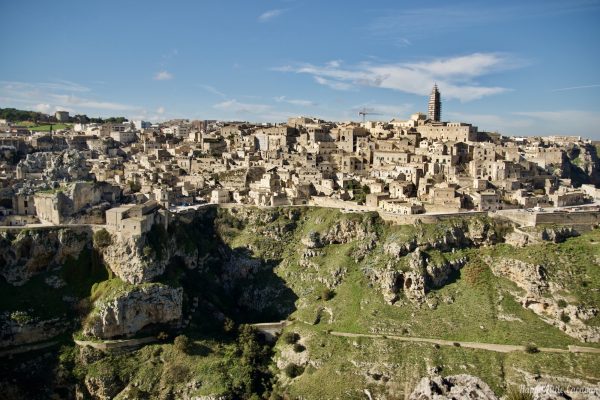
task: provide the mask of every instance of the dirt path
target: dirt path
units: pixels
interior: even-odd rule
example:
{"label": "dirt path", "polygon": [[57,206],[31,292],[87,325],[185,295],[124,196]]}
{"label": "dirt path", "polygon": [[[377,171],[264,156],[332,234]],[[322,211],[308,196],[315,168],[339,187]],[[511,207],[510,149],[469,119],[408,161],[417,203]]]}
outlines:
{"label": "dirt path", "polygon": [[[452,341],[437,339],[391,335],[371,334],[364,334],[344,332],[330,331],[331,335],[343,337],[357,337],[380,338],[385,338],[395,340],[410,342],[419,342],[435,344],[447,346],[457,346],[456,343],[461,347],[478,349],[506,353],[516,351],[525,351],[525,346],[488,343],[470,342]],[[561,353],[589,353],[600,354],[600,348],[595,348],[569,345],[567,349],[540,347],[537,349],[542,352]]]}
{"label": "dirt path", "polygon": [[30,344],[22,345],[11,349],[0,351],[0,357],[4,357],[12,355],[17,354],[28,352],[51,347],[56,345],[59,341],[51,341],[47,342],[42,342]]}

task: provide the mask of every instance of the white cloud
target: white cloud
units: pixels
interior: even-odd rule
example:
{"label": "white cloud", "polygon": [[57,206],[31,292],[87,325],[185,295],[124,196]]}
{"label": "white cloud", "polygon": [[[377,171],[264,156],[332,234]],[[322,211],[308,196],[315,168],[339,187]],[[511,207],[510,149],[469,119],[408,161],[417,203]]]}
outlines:
{"label": "white cloud", "polygon": [[160,115],[164,114],[165,112],[165,108],[162,106],[161,106],[157,108],[156,113]]}
{"label": "white cloud", "polygon": [[118,111],[136,110],[138,107],[121,103],[101,101],[87,98],[82,98],[70,95],[65,95],[51,94],[48,96],[54,100],[54,104],[61,104],[67,107],[74,107],[79,109],[84,108]]}
{"label": "white cloud", "polygon": [[40,112],[44,113],[48,113],[51,109],[52,108],[50,104],[44,103],[39,103],[41,104],[37,104],[34,106],[34,110]]}
{"label": "white cloud", "polygon": [[554,92],[561,91],[567,91],[571,90],[584,89],[600,87],[600,84],[593,84],[589,85],[585,85],[568,87],[555,89],[551,90]]}
{"label": "white cloud", "polygon": [[155,74],[153,79],[156,80],[162,81],[163,80],[169,80],[173,79],[173,74],[165,70],[161,71],[159,71],[159,72]]}
{"label": "white cloud", "polygon": [[487,96],[501,93],[511,90],[503,87],[477,85],[476,79],[488,74],[509,68],[514,68],[517,64],[506,55],[495,53],[474,53],[466,56],[451,57],[411,63],[363,63],[352,66],[343,67],[340,62],[330,62],[321,67],[310,64],[303,64],[299,66],[285,66],[274,69],[278,71],[312,75],[316,82],[336,90],[348,90],[361,86],[377,87],[395,90],[413,94],[424,95],[428,94],[434,82],[438,84],[444,98],[465,101],[475,100]]}
{"label": "white cloud", "polygon": [[276,102],[281,103],[286,103],[290,104],[305,107],[314,106],[317,104],[314,102],[309,100],[297,99],[290,99],[285,96],[280,96],[274,98]]}
{"label": "white cloud", "polygon": [[574,110],[552,110],[550,111],[525,111],[513,112],[503,116],[494,114],[448,113],[449,117],[465,122],[469,122],[479,127],[480,131],[497,131],[507,136],[522,135],[550,135],[554,134],[567,135],[573,135],[600,139],[600,113],[592,111]]}
{"label": "white cloud", "polygon": [[227,96],[222,92],[212,86],[208,85],[201,84],[197,86],[209,92],[221,97],[226,98]]}
{"label": "white cloud", "polygon": [[217,109],[232,112],[238,114],[257,114],[266,112],[271,110],[271,106],[265,104],[249,103],[245,103],[239,102],[234,99],[229,100],[225,101],[215,104],[213,107]]}
{"label": "white cloud", "polygon": [[344,91],[351,90],[353,89],[353,85],[344,82],[329,80],[324,78],[320,76],[314,76],[315,81],[320,84],[326,86],[327,86],[335,90],[339,90]]}
{"label": "white cloud", "polygon": [[274,18],[279,16],[286,10],[280,9],[275,9],[264,12],[257,19],[261,22],[265,22],[269,21]]}
{"label": "white cloud", "polygon": [[72,92],[89,92],[90,90],[88,87],[72,82],[64,80],[58,80],[51,82],[30,83],[17,81],[0,81],[0,85],[2,85],[5,90],[13,90],[24,91],[31,90],[35,91],[40,90],[61,91]]}

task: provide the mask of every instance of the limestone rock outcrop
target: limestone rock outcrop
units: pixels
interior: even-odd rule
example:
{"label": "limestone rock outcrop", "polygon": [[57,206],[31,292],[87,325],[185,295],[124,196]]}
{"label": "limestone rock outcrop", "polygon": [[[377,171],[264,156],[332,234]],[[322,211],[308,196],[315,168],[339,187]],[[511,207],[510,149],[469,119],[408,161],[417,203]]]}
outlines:
{"label": "limestone rock outcrop", "polygon": [[[548,283],[544,266],[527,263],[520,260],[503,258],[495,259],[488,257],[486,261],[495,275],[508,278],[526,292],[524,294],[518,293],[512,293],[523,307],[532,310],[543,320],[547,323],[557,327],[567,334],[584,342],[600,342],[600,327],[587,325],[586,321],[597,315],[600,311],[596,307],[587,308],[583,306],[569,305],[564,299],[556,285]],[[558,303],[561,299],[565,304]]]}
{"label": "limestone rock outcrop", "polygon": [[31,230],[23,229],[17,233],[6,231],[0,232],[0,273],[8,283],[18,286],[23,285],[32,277],[39,273],[49,270],[64,263],[69,257],[78,258],[84,247],[90,243],[91,231],[84,229],[72,228],[56,229],[56,228]]}
{"label": "limestone rock outcrop", "polygon": [[574,229],[570,227],[553,227],[551,228],[545,228],[540,231],[529,232],[521,230],[516,230],[507,235],[505,239],[506,243],[516,247],[523,247],[529,245],[540,244],[547,241],[555,243],[563,243],[567,238],[579,236],[579,233]]}
{"label": "limestone rock outcrop", "polygon": [[445,285],[453,273],[461,268],[467,261],[466,257],[462,257],[452,260],[435,263],[428,259],[425,253],[418,248],[410,254],[408,262],[409,271],[400,271],[395,269],[390,265],[384,270],[372,274],[372,279],[379,282],[385,301],[392,304],[398,300],[399,291],[402,290],[405,296],[411,301],[418,304],[424,303],[428,289]]}
{"label": "limestone rock outcrop", "polygon": [[477,377],[471,375],[461,374],[452,376],[442,377],[438,375],[422,378],[410,395],[408,400],[449,400],[460,399],[483,400],[497,400],[498,398],[486,383]]}
{"label": "limestone rock outcrop", "polygon": [[51,339],[57,335],[67,331],[71,327],[67,320],[59,318],[55,318],[43,320],[39,320],[35,318],[20,319],[12,317],[7,311],[0,314],[0,348],[38,342]]}
{"label": "limestone rock outcrop", "polygon": [[342,219],[344,220],[339,221],[328,230],[321,238],[321,242],[326,245],[331,244],[338,244],[347,243],[357,239],[362,239],[372,233],[372,227],[370,221],[365,222],[358,220]]}
{"label": "limestone rock outcrop", "polygon": [[494,275],[503,276],[514,282],[520,287],[530,293],[536,295],[540,295],[544,290],[548,289],[548,283],[546,279],[546,272],[543,266],[539,265],[530,264],[519,260],[502,258],[489,263]]}
{"label": "limestone rock outcrop", "polygon": [[117,294],[108,299],[100,300],[101,304],[96,304],[95,309],[84,329],[84,334],[104,339],[132,335],[144,327],[151,324],[166,323],[178,320],[182,315],[183,288],[174,288],[160,284],[148,284],[135,287]]}
{"label": "limestone rock outcrop", "polygon": [[495,244],[500,242],[504,239],[496,233],[496,226],[497,222],[493,221],[482,220],[475,218],[473,219],[460,221],[452,224],[442,231],[435,234],[429,235],[425,234],[421,225],[417,225],[417,234],[405,241],[401,242],[392,241],[384,243],[383,247],[385,252],[397,259],[407,255],[418,248],[424,251],[435,250],[446,252],[461,248],[485,246]]}
{"label": "limestone rock outcrop", "polygon": [[196,249],[188,253],[176,242],[175,238],[168,238],[167,242],[161,243],[160,252],[148,245],[147,235],[133,236],[127,236],[116,234],[112,236],[111,243],[107,246],[101,249],[103,259],[107,266],[121,279],[129,283],[136,284],[152,281],[157,277],[163,274],[167,266],[174,257],[178,257],[184,262],[187,267],[191,269],[196,267],[198,263],[198,253]]}

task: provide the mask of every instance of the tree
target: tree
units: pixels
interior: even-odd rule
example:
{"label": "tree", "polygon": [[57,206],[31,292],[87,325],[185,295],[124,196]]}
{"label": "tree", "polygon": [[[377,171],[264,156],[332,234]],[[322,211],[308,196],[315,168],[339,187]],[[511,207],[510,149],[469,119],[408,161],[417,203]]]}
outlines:
{"label": "tree", "polygon": [[188,353],[191,346],[191,342],[190,340],[187,336],[183,335],[178,335],[174,340],[174,347],[178,352],[183,353]]}

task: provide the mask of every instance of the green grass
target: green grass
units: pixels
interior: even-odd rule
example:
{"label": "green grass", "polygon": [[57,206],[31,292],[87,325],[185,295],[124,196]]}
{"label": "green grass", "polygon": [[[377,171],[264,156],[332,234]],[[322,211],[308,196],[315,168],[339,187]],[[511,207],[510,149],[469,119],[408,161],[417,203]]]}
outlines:
{"label": "green grass", "polygon": [[72,127],[72,124],[67,124],[57,123],[52,125],[48,124],[38,125],[33,125],[29,126],[29,129],[33,131],[48,132],[49,132],[51,127],[53,131],[61,130]]}
{"label": "green grass", "polygon": [[[429,344],[400,342],[392,339],[347,338],[328,335],[310,326],[296,324],[288,329],[298,330],[302,337],[308,338],[307,345],[311,360],[318,367],[308,366],[303,374],[280,390],[295,398],[301,397],[307,399],[330,398],[339,398],[364,399],[364,389],[369,389],[372,395],[380,394],[395,398],[405,398],[423,376],[427,376],[427,369],[434,366],[440,367],[442,375],[468,374],[480,377],[489,385],[496,394],[502,395],[507,387],[507,381],[517,384],[524,383],[522,371],[572,378],[585,377],[590,384],[596,384],[600,379],[596,372],[600,365],[600,361],[596,355],[536,353],[532,355],[522,352],[502,353],[448,346],[435,347]],[[287,345],[281,342],[277,346],[278,355]],[[368,377],[367,372],[374,376],[381,375],[379,381]],[[565,365],[569,365],[571,369],[564,369]],[[388,380],[384,386],[382,378]]]}

